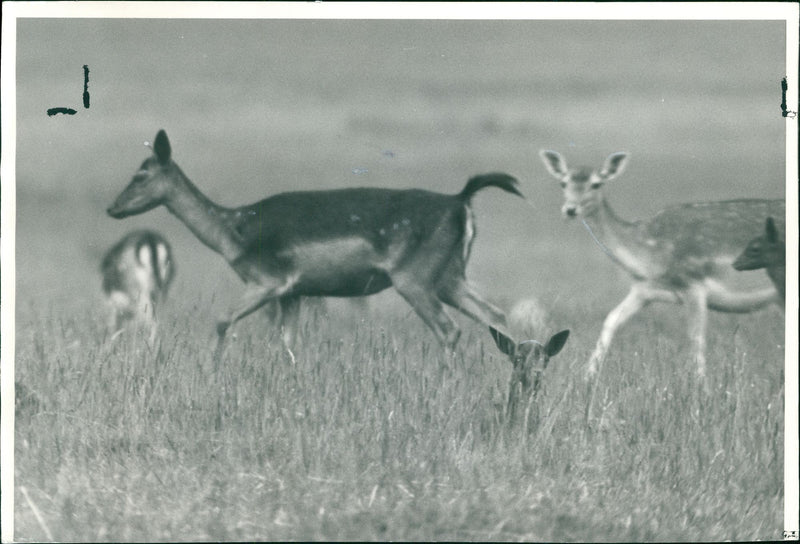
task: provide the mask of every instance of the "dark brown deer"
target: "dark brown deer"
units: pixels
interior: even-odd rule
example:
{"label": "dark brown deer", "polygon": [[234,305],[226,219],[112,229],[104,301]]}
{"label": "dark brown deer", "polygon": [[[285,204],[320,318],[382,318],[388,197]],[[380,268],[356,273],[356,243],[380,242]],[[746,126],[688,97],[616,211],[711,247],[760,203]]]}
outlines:
{"label": "dark brown deer", "polygon": [[448,349],[454,349],[461,331],[443,308],[444,303],[507,336],[504,312],[484,300],[467,281],[464,273],[475,231],[470,201],[476,192],[490,185],[520,196],[515,178],[499,172],[472,177],[460,193],[451,195],[416,189],[404,190],[365,188],[281,193],[250,205],[227,209],[209,200],[184,174],[173,160],[168,135],[161,129],[154,140],[152,156],[145,160],[131,181],[107,212],[116,219],[139,214],[163,205],[182,222],[207,246],[222,255],[248,287],[238,303],[217,323],[218,341],[215,360],[219,361],[228,327],[272,301],[279,302],[282,336],[289,353],[294,342],[300,296],[348,297],[371,295],[393,286]]}
{"label": "dark brown deer", "polygon": [[781,238],[773,218],[767,217],[764,234],[751,240],[743,251],[733,263],[733,268],[739,271],[752,270],[766,268],[767,274],[772,281],[781,296],[785,302],[785,243]]}

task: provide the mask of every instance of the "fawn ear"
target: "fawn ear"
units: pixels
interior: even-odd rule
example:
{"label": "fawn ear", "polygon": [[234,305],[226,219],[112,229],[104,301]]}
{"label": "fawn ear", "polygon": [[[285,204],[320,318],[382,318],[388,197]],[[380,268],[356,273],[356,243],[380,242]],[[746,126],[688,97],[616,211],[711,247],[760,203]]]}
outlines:
{"label": "fawn ear", "polygon": [[599,173],[600,176],[604,182],[609,181],[619,176],[624,170],[628,161],[628,154],[624,152],[618,152],[612,154],[606,159],[602,168]]}
{"label": "fawn ear", "polygon": [[768,242],[773,243],[778,242],[779,237],[778,232],[772,217],[768,217],[766,221],[766,234]]}
{"label": "fawn ear", "polygon": [[171,146],[165,131],[162,129],[157,133],[154,143],[153,150],[160,164],[164,164],[168,163],[171,157]]}
{"label": "fawn ear", "polygon": [[568,168],[565,160],[561,154],[556,151],[548,150],[540,150],[539,153],[540,157],[549,173],[554,177],[560,180],[568,173]]}
{"label": "fawn ear", "polygon": [[563,330],[553,335],[548,341],[545,347],[545,352],[549,358],[559,353],[565,344],[569,336],[570,332],[569,330]]}
{"label": "fawn ear", "polygon": [[516,350],[516,344],[514,340],[496,330],[496,329],[490,326],[490,332],[498,348],[503,353],[513,358]]}

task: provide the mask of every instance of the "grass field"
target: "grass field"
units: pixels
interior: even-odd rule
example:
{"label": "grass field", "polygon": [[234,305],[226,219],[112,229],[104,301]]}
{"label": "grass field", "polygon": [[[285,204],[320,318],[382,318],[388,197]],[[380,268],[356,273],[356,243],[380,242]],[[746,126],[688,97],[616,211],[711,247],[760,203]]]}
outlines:
{"label": "grass field", "polygon": [[[631,151],[631,166],[607,191],[621,217],[646,217],[674,202],[783,195],[784,141],[778,86],[784,71],[782,26],[767,22],[509,22],[97,21],[28,20],[18,26],[18,109],[15,376],[39,401],[20,407],[15,428],[15,539],[21,540],[101,541],[204,540],[432,540],[677,541],[778,539],[783,528],[784,320],[777,308],[742,316],[710,314],[708,345],[709,395],[697,391],[681,308],[653,305],[619,332],[603,369],[589,421],[585,415],[590,399],[580,377],[606,314],[625,294],[630,283],[577,224],[561,221],[559,186],[547,176],[536,154],[540,147],[559,149],[572,161],[598,165],[610,151]],[[456,355],[448,358],[416,315],[392,291],[373,296],[367,313],[344,302],[303,310],[303,344],[293,367],[282,352],[278,336],[261,314],[240,322],[219,372],[211,364],[215,318],[243,289],[231,269],[162,209],[119,222],[104,212],[148,153],[140,144],[160,128],[168,130],[176,162],[211,198],[225,205],[241,205],[282,190],[357,186],[418,187],[456,193],[473,173],[504,170],[520,178],[526,201],[489,189],[474,198],[478,232],[467,274],[487,297],[508,310],[521,297],[536,296],[548,313],[545,335],[568,327],[572,332],[565,349],[552,360],[527,429],[503,425],[502,408],[510,367],[482,327],[459,317],[463,333]],[[160,346],[151,350],[134,333],[105,344],[98,264],[104,250],[129,230],[145,226],[161,230],[175,249],[178,276],[162,317]],[[70,104],[84,63],[92,68],[92,107],[72,117],[46,118],[45,108]],[[744,281],[768,282],[760,272],[743,274]]]}
{"label": "grass field", "polygon": [[[295,368],[286,361],[277,338],[259,317],[243,323],[219,373],[212,372],[210,330],[193,321],[198,305],[178,302],[164,328],[161,348],[151,352],[128,337],[104,352],[98,320],[90,318],[90,308],[66,317],[48,311],[33,315],[18,340],[18,377],[40,396],[39,412],[18,419],[16,441],[17,476],[59,540],[466,539],[489,540],[705,540],[778,538],[782,521],[783,386],[781,316],[776,312],[741,319],[714,319],[709,341],[712,394],[697,395],[692,367],[676,339],[684,333],[673,315],[655,311],[625,331],[604,370],[591,423],[583,418],[588,399],[580,377],[597,319],[570,319],[576,337],[552,363],[530,433],[504,427],[495,404],[501,404],[509,368],[479,327],[468,327],[456,356],[448,360],[415,316],[384,317],[361,323],[358,315],[306,315],[306,337]],[[22,540],[46,538],[24,498],[17,493],[17,533]],[[603,309],[588,304],[589,318]]]}

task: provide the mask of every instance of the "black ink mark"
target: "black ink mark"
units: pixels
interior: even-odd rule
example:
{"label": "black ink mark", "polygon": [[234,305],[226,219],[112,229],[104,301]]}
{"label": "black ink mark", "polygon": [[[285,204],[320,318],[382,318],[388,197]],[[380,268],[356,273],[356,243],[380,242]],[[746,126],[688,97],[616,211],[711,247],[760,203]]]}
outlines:
{"label": "black ink mark", "polygon": [[781,106],[782,116],[786,118],[795,118],[797,112],[787,110],[786,96],[788,88],[787,77],[783,77],[781,82],[782,98]]}
{"label": "black ink mark", "polygon": [[47,116],[53,116],[59,114],[73,115],[77,113],[77,111],[73,109],[69,108],[61,107],[54,107],[56,108],[51,108],[47,110]]}
{"label": "black ink mark", "polygon": [[90,96],[88,91],[89,71],[88,65],[83,65],[84,75],[83,105],[87,110],[90,106]]}
{"label": "black ink mark", "polygon": [[[88,80],[89,70],[88,65],[83,65],[84,75],[84,79],[83,102],[84,108],[89,108],[90,100],[88,89]],[[77,111],[71,108],[63,107],[55,107],[47,109],[47,115],[52,116],[59,114],[73,115],[77,113]]]}

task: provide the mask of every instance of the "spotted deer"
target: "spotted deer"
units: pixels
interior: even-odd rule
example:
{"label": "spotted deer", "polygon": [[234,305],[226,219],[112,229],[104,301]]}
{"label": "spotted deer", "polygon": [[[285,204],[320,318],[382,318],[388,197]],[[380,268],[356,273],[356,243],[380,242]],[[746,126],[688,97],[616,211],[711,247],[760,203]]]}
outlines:
{"label": "spotted deer", "polygon": [[767,273],[781,296],[785,301],[785,243],[781,237],[775,224],[774,218],[768,217],[766,221],[764,234],[751,240],[733,263],[733,268],[739,271],[752,270],[766,268]]}
{"label": "spotted deer", "polygon": [[157,328],[156,313],[158,308],[164,300],[175,275],[175,268],[170,245],[160,234],[149,230],[137,230],[128,234],[107,251],[101,263],[102,285],[109,309],[108,329],[113,334],[120,332],[126,323],[131,322],[141,325],[149,329],[151,343],[155,338]]}
{"label": "spotted deer", "polygon": [[579,219],[599,247],[632,277],[633,285],[627,296],[605,318],[601,333],[587,366],[586,378],[596,377],[617,329],[648,304],[657,301],[683,305],[687,308],[691,352],[699,379],[705,388],[707,310],[743,313],[755,311],[779,300],[776,289],[772,287],[736,291],[731,286],[731,263],[768,216],[776,217],[782,228],[785,208],[785,200],[748,199],[682,204],[664,209],[648,220],[631,222],[622,219],[613,211],[604,194],[605,184],[619,176],[627,165],[628,155],[621,152],[610,155],[600,169],[583,167],[569,168],[564,158],[557,151],[541,150],[540,156],[548,172],[560,182],[564,194],[563,217]]}
{"label": "spotted deer", "polygon": [[217,324],[218,341],[214,359],[219,365],[226,333],[233,324],[269,303],[277,300],[283,341],[292,359],[300,296],[347,297],[372,295],[392,286],[406,300],[444,346],[452,351],[460,336],[459,328],[443,308],[444,303],[507,336],[504,312],[483,299],[465,278],[465,269],[475,233],[471,199],[481,189],[492,186],[522,197],[514,177],[500,172],[472,177],[460,193],[452,195],[417,189],[403,190],[360,188],[280,193],[250,205],[228,208],[212,202],[186,176],[172,158],[172,149],[166,133],[161,129],[154,140],[152,156],[143,162],[131,181],[107,211],[115,219],[142,213],[162,205],[180,220],[208,247],[222,256],[246,285],[243,296]]}

